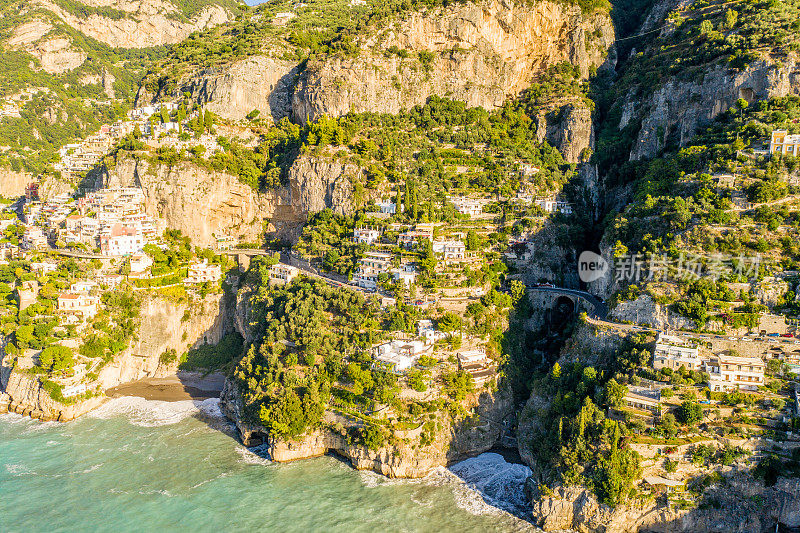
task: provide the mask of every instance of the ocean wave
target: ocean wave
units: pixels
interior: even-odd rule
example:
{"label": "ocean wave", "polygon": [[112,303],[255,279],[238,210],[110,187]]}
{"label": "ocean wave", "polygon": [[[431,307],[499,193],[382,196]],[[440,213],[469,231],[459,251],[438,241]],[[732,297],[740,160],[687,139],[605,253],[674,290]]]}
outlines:
{"label": "ocean wave", "polygon": [[214,418],[219,418],[224,419],[225,417],[220,408],[219,398],[209,398],[201,401],[194,401],[194,404],[197,409],[205,415]]}
{"label": "ocean wave", "polygon": [[172,402],[153,400],[148,400],[143,398],[127,396],[113,399],[88,414],[89,417],[99,419],[108,419],[116,417],[125,417],[131,424],[143,427],[155,427],[176,424],[189,417],[197,414],[200,410],[192,400]]}
{"label": "ocean wave", "polygon": [[[524,487],[525,482],[532,472],[527,466],[508,462],[500,455],[495,453],[484,453],[451,466],[448,471],[462,481],[464,485],[488,507],[501,509],[517,515],[523,515],[530,511],[530,505],[525,496]],[[470,496],[462,502],[470,509],[481,509],[483,505]]]}
{"label": "ocean wave", "polygon": [[186,400],[172,402],[156,400],[149,400],[139,397],[125,396],[110,400],[97,409],[90,412],[87,416],[98,419],[108,419],[116,417],[125,417],[131,424],[143,427],[155,427],[176,424],[189,417],[199,415],[213,419],[226,420],[220,409],[218,398],[210,398],[202,401]]}
{"label": "ocean wave", "polygon": [[249,448],[242,446],[237,446],[236,449],[237,453],[241,456],[241,462],[245,464],[256,465],[267,465],[272,464],[267,451],[267,444],[262,445]]}
{"label": "ocean wave", "polygon": [[35,472],[29,469],[26,465],[14,463],[10,463],[4,465],[7,472],[11,475],[15,477],[31,475],[35,475]]}
{"label": "ocean wave", "polygon": [[372,471],[363,471],[359,472],[363,486],[373,488],[400,484],[409,485],[422,483],[429,486],[448,487],[452,489],[457,506],[463,510],[475,515],[509,515],[524,516],[530,512],[530,504],[526,500],[524,493],[524,481],[531,475],[531,471],[527,466],[508,462],[499,454],[488,452],[455,464],[448,468],[442,466],[434,469],[425,478],[413,479],[389,478]]}

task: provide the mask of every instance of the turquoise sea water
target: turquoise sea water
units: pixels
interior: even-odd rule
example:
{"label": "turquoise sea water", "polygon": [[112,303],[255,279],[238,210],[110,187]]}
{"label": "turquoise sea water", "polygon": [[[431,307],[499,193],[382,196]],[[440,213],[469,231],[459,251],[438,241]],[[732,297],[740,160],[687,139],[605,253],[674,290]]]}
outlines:
{"label": "turquoise sea water", "polygon": [[320,531],[520,531],[533,529],[530,524],[502,510],[500,506],[524,514],[521,485],[526,474],[524,466],[507,464],[496,454],[486,454],[448,469],[441,468],[423,480],[390,480],[372,473],[358,472],[333,456],[284,464],[272,463],[244,447],[232,437],[230,425],[220,416],[216,399],[199,402],[156,402],[135,398],[118,398],[79,420],[65,424],[37,422],[14,414],[0,415],[0,531],[16,532],[47,531],[276,531],[297,532]]}

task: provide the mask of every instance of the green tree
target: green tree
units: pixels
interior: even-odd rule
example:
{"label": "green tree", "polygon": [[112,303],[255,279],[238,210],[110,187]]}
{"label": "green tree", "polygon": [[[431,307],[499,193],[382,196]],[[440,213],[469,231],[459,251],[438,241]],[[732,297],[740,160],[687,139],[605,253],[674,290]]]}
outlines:
{"label": "green tree", "polygon": [[677,410],[678,419],[683,423],[687,425],[692,425],[701,420],[703,415],[702,408],[698,402],[690,400],[683,401]]}
{"label": "green tree", "polygon": [[56,373],[71,369],[74,364],[74,360],[72,350],[64,346],[56,345],[45,348],[40,355],[40,366],[49,372]]}

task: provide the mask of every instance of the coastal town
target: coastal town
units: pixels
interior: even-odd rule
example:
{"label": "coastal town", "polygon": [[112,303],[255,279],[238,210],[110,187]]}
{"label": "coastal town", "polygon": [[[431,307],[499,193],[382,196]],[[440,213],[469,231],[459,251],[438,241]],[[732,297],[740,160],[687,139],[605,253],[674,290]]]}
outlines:
{"label": "coastal town", "polygon": [[[248,4],[219,0],[87,4],[71,1],[1,6],[0,46],[6,59],[0,79],[0,429],[0,486],[8,530],[166,530],[228,527],[295,530],[512,531],[782,533],[800,530],[800,91],[798,72],[800,0],[754,3],[732,1],[393,2],[342,0]],[[51,514],[34,506],[61,491],[63,497]],[[383,478],[422,479],[398,485]]]}

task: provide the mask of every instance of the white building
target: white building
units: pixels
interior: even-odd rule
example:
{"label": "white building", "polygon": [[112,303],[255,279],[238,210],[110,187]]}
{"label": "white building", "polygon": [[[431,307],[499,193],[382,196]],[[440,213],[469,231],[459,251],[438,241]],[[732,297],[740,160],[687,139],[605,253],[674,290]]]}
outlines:
{"label": "white building", "polygon": [[717,391],[735,390],[740,389],[753,391],[764,385],[764,373],[765,365],[762,359],[758,357],[735,357],[728,354],[719,354],[710,357],[705,363],[705,370],[710,375],[709,386],[710,390]]}
{"label": "white building", "polygon": [[70,285],[70,292],[78,294],[90,294],[94,290],[99,290],[98,284],[93,281],[78,281]]}
{"label": "white building", "polygon": [[91,295],[86,293],[62,293],[58,298],[58,310],[70,314],[78,314],[86,318],[93,318],[97,313],[97,307],[100,301],[100,297]]}
{"label": "white building", "polygon": [[394,202],[388,201],[383,201],[377,202],[376,200],[375,204],[378,208],[380,213],[392,215],[396,213],[396,205]]}
{"label": "white building", "polygon": [[445,260],[464,260],[466,253],[465,243],[457,240],[449,240],[447,241],[433,241],[433,252],[441,256]]}
{"label": "white building", "polygon": [[355,228],[353,231],[353,242],[360,244],[372,244],[379,239],[381,234],[380,230],[372,228]]}
{"label": "white building", "polygon": [[791,135],[785,130],[776,130],[772,132],[769,150],[770,154],[784,154],[796,156],[800,156],[800,134],[795,134]]}
{"label": "white building", "polygon": [[36,226],[29,226],[25,228],[22,240],[22,248],[28,250],[33,250],[47,248],[48,244],[47,238],[42,229]]}
{"label": "white building", "polygon": [[423,240],[433,241],[433,234],[429,231],[410,231],[398,234],[398,246],[408,249],[412,249]]}
{"label": "white building", "polygon": [[431,351],[432,347],[428,344],[422,341],[415,341],[394,340],[372,347],[372,355],[378,365],[386,367],[393,372],[398,373],[402,372],[412,367],[421,356]]}
{"label": "white building", "polygon": [[479,200],[463,197],[449,197],[449,199],[454,205],[457,211],[461,214],[473,217],[480,215],[483,210],[483,202]]}
{"label": "white building", "polygon": [[374,252],[367,252],[364,257],[359,260],[359,265],[353,276],[353,283],[358,286],[370,290],[376,290],[378,279],[381,274],[389,274],[391,268],[392,254],[388,253]]}
{"label": "white building", "polygon": [[698,350],[697,346],[677,336],[666,335],[660,333],[657,338],[656,344],[654,352],[653,368],[657,370],[664,368],[668,368],[676,370],[682,366],[689,370],[695,371],[701,368],[701,361],[698,357]]}
{"label": "white building", "polygon": [[417,274],[416,269],[412,265],[408,264],[404,266],[392,270],[392,276],[395,282],[402,281],[406,287],[408,287],[416,282],[416,278]]}
{"label": "white building", "polygon": [[283,285],[290,284],[297,276],[300,272],[298,268],[293,266],[278,263],[270,267],[269,285]]}
{"label": "white building", "polygon": [[219,264],[209,264],[205,258],[202,262],[192,261],[189,265],[187,278],[185,279],[185,283],[193,284],[193,283],[216,282],[220,281],[222,276],[221,267]]}
{"label": "white building", "polygon": [[567,202],[555,199],[536,199],[536,204],[546,212],[550,213],[557,212],[567,215],[573,214],[573,208],[571,204]]}
{"label": "white building", "polygon": [[147,271],[153,264],[153,259],[146,254],[142,253],[131,254],[130,261],[130,273],[135,276],[140,275]]}
{"label": "white building", "polygon": [[39,274],[45,274],[50,273],[55,271],[58,267],[57,263],[42,261],[44,262],[31,262],[31,269],[35,272]]}
{"label": "white building", "polygon": [[100,236],[100,245],[101,253],[105,255],[116,256],[122,256],[134,254],[141,251],[146,242],[139,228],[127,226],[117,223],[112,226],[108,232]]}
{"label": "white building", "polygon": [[436,330],[432,320],[428,319],[421,319],[417,325],[417,335],[425,339],[426,344],[432,344],[439,340],[446,338],[448,336],[443,332]]}

